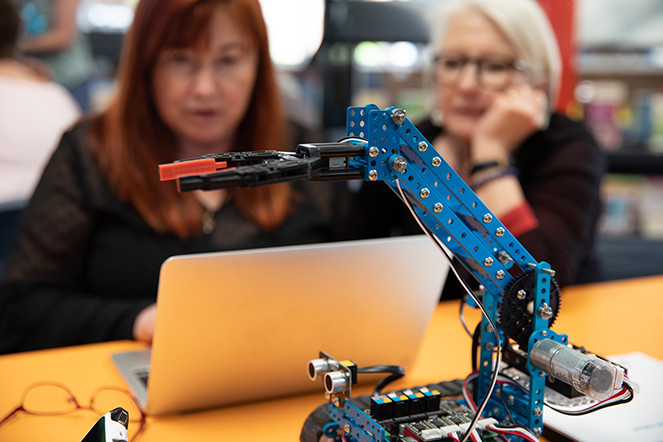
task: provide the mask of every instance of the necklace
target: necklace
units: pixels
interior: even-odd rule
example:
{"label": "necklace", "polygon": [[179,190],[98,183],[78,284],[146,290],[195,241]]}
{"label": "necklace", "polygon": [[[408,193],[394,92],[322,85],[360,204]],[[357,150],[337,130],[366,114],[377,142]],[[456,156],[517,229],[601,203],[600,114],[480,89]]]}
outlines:
{"label": "necklace", "polygon": [[201,220],[202,226],[202,230],[204,234],[208,235],[212,233],[216,226],[216,221],[215,223],[214,216],[217,211],[207,208],[205,208],[202,215]]}
{"label": "necklace", "polygon": [[224,190],[218,190],[216,191],[196,191],[196,197],[203,207],[203,212],[201,218],[202,229],[203,233],[209,235],[216,228],[215,215],[221,208],[225,202],[227,194]]}

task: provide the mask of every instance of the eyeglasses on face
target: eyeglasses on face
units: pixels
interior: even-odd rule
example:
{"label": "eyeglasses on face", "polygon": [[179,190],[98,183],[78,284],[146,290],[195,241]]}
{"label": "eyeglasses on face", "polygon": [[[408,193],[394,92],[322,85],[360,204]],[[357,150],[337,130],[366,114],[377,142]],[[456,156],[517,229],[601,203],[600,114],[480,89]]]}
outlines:
{"label": "eyeglasses on face", "polygon": [[435,58],[435,81],[445,86],[451,86],[456,85],[465,69],[468,65],[472,65],[476,67],[476,77],[477,83],[481,88],[492,91],[498,91],[503,90],[509,87],[513,81],[514,74],[518,72],[528,73],[529,69],[526,63],[522,60],[498,56],[481,58],[473,58],[460,55],[454,55],[438,54]]}
{"label": "eyeglasses on face", "polygon": [[0,420],[0,433],[2,427],[21,412],[36,416],[56,416],[65,415],[80,410],[91,410],[100,417],[115,408],[120,407],[124,408],[129,414],[129,442],[134,442],[145,427],[145,417],[134,398],[128,391],[121,388],[110,386],[101,387],[92,394],[88,405],[82,405],[70,389],[64,385],[54,382],[38,382],[29,386],[23,391],[19,405],[8,414]]}

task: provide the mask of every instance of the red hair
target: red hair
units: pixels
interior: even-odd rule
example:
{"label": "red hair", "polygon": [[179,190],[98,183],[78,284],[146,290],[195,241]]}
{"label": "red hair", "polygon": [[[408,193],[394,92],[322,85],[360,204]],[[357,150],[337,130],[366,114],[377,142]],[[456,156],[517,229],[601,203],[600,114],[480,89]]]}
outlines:
{"label": "red hair", "polygon": [[[91,135],[93,148],[101,169],[116,196],[123,202],[132,204],[149,224],[158,232],[173,232],[184,239],[200,231],[203,209],[193,194],[179,193],[173,183],[160,183],[158,176],[158,165],[179,159],[175,136],[159,117],[154,102],[151,87],[152,74],[159,54],[166,48],[195,46],[206,39],[212,9],[223,7],[254,42],[258,55],[257,76],[248,110],[237,131],[233,151],[281,149],[287,144],[287,127],[276,79],[275,69],[271,60],[266,27],[258,0],[141,0],[137,5],[132,26],[126,36],[119,70],[116,95],[107,109],[93,120]],[[263,187],[228,189],[229,195],[243,215],[266,230],[271,230],[279,226],[289,213],[291,205],[291,188],[287,183]]]}

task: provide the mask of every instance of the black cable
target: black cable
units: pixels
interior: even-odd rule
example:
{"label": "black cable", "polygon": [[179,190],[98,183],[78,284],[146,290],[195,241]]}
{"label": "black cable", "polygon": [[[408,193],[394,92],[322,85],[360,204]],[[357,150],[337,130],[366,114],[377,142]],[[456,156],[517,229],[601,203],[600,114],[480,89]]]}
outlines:
{"label": "black cable", "polygon": [[632,387],[624,382],[624,387],[628,390],[630,394],[627,398],[621,399],[617,401],[604,404],[593,407],[584,411],[574,412],[568,412],[557,408],[544,401],[544,405],[559,413],[566,415],[573,416],[579,416],[588,414],[598,410],[610,407],[616,405],[627,403],[631,401],[634,397],[634,393]]}
{"label": "black cable", "polygon": [[480,344],[479,339],[480,341],[480,335],[481,321],[476,326],[475,330],[472,337],[472,348],[471,357],[472,371],[478,371],[478,352]]}
{"label": "black cable", "polygon": [[357,373],[366,373],[377,374],[386,373],[391,374],[380,381],[375,387],[373,393],[374,396],[379,395],[384,387],[394,381],[404,376],[406,372],[402,366],[392,365],[376,365],[378,366],[357,367]]}

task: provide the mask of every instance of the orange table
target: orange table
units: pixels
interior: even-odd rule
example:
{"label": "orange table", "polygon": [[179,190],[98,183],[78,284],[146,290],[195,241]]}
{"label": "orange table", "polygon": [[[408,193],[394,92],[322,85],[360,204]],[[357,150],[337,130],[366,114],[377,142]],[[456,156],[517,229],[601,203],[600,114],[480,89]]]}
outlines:
{"label": "orange table", "polygon": [[[660,312],[663,308],[663,276],[652,277],[571,287],[563,291],[560,315],[552,329],[569,335],[570,341],[604,355],[640,351],[663,360],[663,319]],[[318,393],[163,418],[149,418],[140,442],[172,440],[213,441],[224,440],[297,441],[303,420],[317,406],[324,402],[322,388]],[[127,341],[109,343],[0,356],[0,418],[17,406],[25,386],[37,381],[57,381],[70,387],[79,399],[85,401],[97,387],[107,385],[124,386],[123,382],[111,363],[110,354],[119,351],[141,348],[141,344]],[[440,304],[427,331],[416,366],[405,378],[394,384],[393,388],[412,386],[463,377],[470,371],[470,340],[460,325],[457,302],[445,302]],[[21,414],[0,428],[0,441],[79,441],[99,416],[89,411],[80,411],[65,416],[55,417],[40,417]],[[478,312],[466,309],[467,322],[472,326],[479,320]],[[304,377],[307,361],[302,361],[302,373]],[[338,355],[343,359],[353,355]]]}

